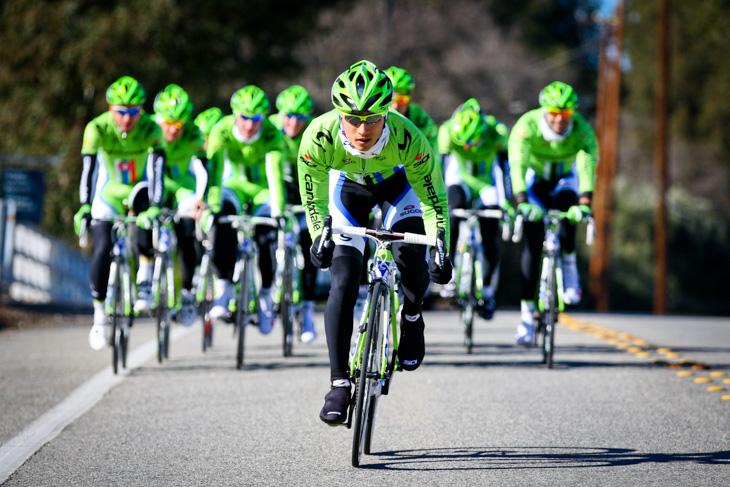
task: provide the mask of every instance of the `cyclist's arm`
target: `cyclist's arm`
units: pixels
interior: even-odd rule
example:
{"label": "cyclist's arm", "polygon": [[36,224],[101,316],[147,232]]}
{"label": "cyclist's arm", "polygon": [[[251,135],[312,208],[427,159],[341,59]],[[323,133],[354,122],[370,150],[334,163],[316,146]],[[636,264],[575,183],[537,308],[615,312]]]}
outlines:
{"label": "cyclist's arm", "polygon": [[315,128],[314,122],[305,130],[299,150],[297,168],[301,201],[305,209],[308,228],[313,242],[322,233],[324,217],[328,215],[329,192],[329,170],[331,166],[328,162],[323,145],[327,147],[330,154],[334,151],[333,144],[334,138],[330,132],[325,129],[318,132]]}
{"label": "cyclist's arm", "polygon": [[82,162],[82,172],[79,190],[80,205],[91,204],[93,197],[93,180],[97,164],[97,154],[101,145],[101,134],[98,126],[92,121],[86,126],[83,138],[83,142],[81,154]]}
{"label": "cyclist's arm", "polygon": [[271,199],[271,217],[279,217],[283,212],[286,203],[285,199],[284,176],[282,151],[278,150],[273,150],[266,153],[265,166],[269,190]]}
{"label": "cyclist's arm", "polygon": [[513,200],[513,195],[511,178],[510,171],[510,165],[508,159],[508,154],[506,150],[502,150],[497,153],[497,164],[498,164],[502,174],[502,181],[504,189],[505,199],[510,202]]}
{"label": "cyclist's arm", "polygon": [[191,163],[191,167],[196,181],[195,197],[200,200],[203,200],[206,196],[208,182],[207,159],[205,156],[201,157],[197,157],[193,156]]}
{"label": "cyclist's arm", "polygon": [[527,200],[527,186],[525,178],[529,163],[531,148],[530,149],[531,140],[537,127],[536,124],[532,125],[532,120],[528,113],[520,118],[513,128],[509,136],[508,143],[508,154],[510,170],[512,189],[516,203],[518,204]]}
{"label": "cyclist's arm", "polygon": [[164,196],[164,179],[165,161],[166,157],[164,149],[153,149],[150,155],[149,159],[151,166],[150,189],[150,206],[154,206],[161,207]]}
{"label": "cyclist's arm", "polygon": [[579,192],[582,199],[588,198],[588,205],[594,189],[595,169],[598,163],[598,144],[594,131],[583,117],[576,113],[574,116],[580,131],[580,136],[583,142],[582,149],[576,154],[576,167],[579,179]]}
{"label": "cyclist's arm", "polygon": [[211,210],[215,213],[220,212],[222,205],[222,178],[225,160],[226,149],[225,142],[224,126],[227,124],[219,123],[213,127],[209,136],[207,154],[208,163],[207,202]]}
{"label": "cyclist's arm", "polygon": [[421,133],[421,137],[415,137],[413,142],[404,156],[404,164],[406,175],[417,196],[421,202],[421,206],[426,234],[436,238],[438,228],[444,228],[445,234],[446,251],[448,252],[450,230],[449,225],[447,194],[443,176],[440,165],[435,156],[427,139]]}

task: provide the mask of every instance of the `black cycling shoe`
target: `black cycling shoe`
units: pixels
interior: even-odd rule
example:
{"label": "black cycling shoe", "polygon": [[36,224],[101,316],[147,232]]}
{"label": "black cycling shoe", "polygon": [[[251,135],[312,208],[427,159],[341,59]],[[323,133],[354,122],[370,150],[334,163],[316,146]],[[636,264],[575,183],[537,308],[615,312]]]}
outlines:
{"label": "black cycling shoe", "polygon": [[425,326],[422,314],[414,321],[410,321],[405,318],[405,314],[401,315],[401,333],[399,342],[398,355],[399,363],[402,369],[409,371],[417,369],[422,363],[425,353],[425,349],[424,330]]}
{"label": "black cycling shoe", "polygon": [[325,402],[319,416],[322,421],[330,425],[338,425],[347,422],[348,410],[351,399],[351,386],[344,387],[331,387],[331,389],[325,396]]}
{"label": "black cycling shoe", "polygon": [[494,299],[491,297],[486,297],[482,300],[478,301],[476,309],[479,316],[486,320],[490,320],[494,317],[496,306]]}

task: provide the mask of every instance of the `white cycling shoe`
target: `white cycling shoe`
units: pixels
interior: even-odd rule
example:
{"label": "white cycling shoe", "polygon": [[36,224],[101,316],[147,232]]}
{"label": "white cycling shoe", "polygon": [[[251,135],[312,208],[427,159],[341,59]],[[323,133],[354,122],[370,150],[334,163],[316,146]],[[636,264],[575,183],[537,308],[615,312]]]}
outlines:
{"label": "white cycling shoe", "polygon": [[517,345],[528,346],[534,346],[536,342],[534,320],[533,322],[534,303],[523,300],[521,303],[521,321],[517,328],[516,337],[515,337]]}
{"label": "white cycling shoe", "polygon": [[95,351],[103,350],[109,343],[111,338],[111,327],[108,323],[107,317],[104,310],[103,303],[101,303],[101,307],[97,306],[95,302],[95,307],[93,324],[89,334],[89,343],[91,348]]}
{"label": "white cycling shoe", "polygon": [[224,318],[228,316],[229,312],[228,305],[232,296],[232,290],[233,290],[230,280],[216,279],[215,283],[216,295],[210,311],[210,316],[214,319]]}
{"label": "white cycling shoe", "polygon": [[581,301],[582,295],[582,290],[580,286],[579,275],[577,269],[576,257],[575,253],[563,255],[563,281],[564,287],[563,300],[566,305],[576,305]]}
{"label": "white cycling shoe", "polygon": [[315,305],[315,301],[305,301],[302,312],[302,325],[303,331],[301,335],[301,341],[305,343],[313,342],[317,337],[315,330],[315,320],[314,322]]}
{"label": "white cycling shoe", "polygon": [[135,313],[146,313],[150,311],[152,303],[152,299],[151,284],[149,281],[143,281],[137,285],[137,300],[135,301],[134,308]]}
{"label": "white cycling shoe", "polygon": [[274,312],[273,299],[271,295],[271,289],[269,288],[260,289],[258,301],[258,323],[259,329],[262,334],[269,334],[273,330],[274,322]]}

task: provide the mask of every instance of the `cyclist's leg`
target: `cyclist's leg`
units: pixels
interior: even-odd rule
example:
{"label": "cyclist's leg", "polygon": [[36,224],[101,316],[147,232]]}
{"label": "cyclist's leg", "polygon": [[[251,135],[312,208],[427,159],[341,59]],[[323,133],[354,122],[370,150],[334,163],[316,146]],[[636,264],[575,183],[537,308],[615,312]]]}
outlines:
{"label": "cyclist's leg", "polygon": [[[544,225],[541,220],[536,222],[524,221],[523,234],[523,246],[521,258],[521,319],[517,329],[516,338],[517,344],[530,345],[534,343],[535,333],[533,321],[533,313],[535,309],[535,297],[538,284],[544,235]],[[528,169],[528,198],[531,203],[545,207],[544,200],[549,199],[550,185],[546,181],[534,179],[534,171]]]}
{"label": "cyclist's leg", "polygon": [[318,269],[312,263],[310,257],[310,251],[312,243],[311,237],[306,226],[306,220],[303,214],[300,223],[300,228],[299,243],[304,259],[304,268],[302,272],[302,285],[303,289],[300,288],[300,294],[303,298],[302,319],[302,342],[311,342],[315,340],[317,336],[315,326],[314,311],[315,313],[316,285],[317,275]]}
{"label": "cyclist's leg", "polygon": [[[480,219],[480,231],[482,242],[482,246],[485,263],[483,271],[483,287],[482,294],[483,298],[481,303],[479,303],[478,311],[483,318],[487,319],[491,319],[494,313],[496,304],[494,298],[496,290],[493,281],[500,262],[499,245],[500,221],[496,219]],[[489,209],[496,209],[500,208],[498,191],[496,186],[488,185],[482,188],[479,193],[480,205]]]}
{"label": "cyclist's leg", "polygon": [[[149,311],[153,300],[151,289],[154,261],[154,250],[151,230],[144,230],[138,227],[135,234],[135,248],[139,258],[136,281],[137,285],[137,300],[134,307],[136,312],[140,312]],[[141,182],[134,186],[129,197],[129,206],[137,215],[149,208],[149,186],[147,182]]]}
{"label": "cyclist's leg", "polygon": [[[564,303],[569,304],[579,304],[582,294],[577,267],[576,254],[576,225],[565,219],[561,223],[559,236],[562,254],[564,292]],[[554,198],[554,207],[561,211],[566,211],[572,206],[578,204],[578,177],[574,168],[568,176],[559,180],[553,192]]]}
{"label": "cyclist's leg", "polygon": [[[273,245],[276,241],[276,229],[266,225],[257,225],[253,234],[259,250],[259,270],[261,278],[261,287],[258,298],[258,322],[259,330],[266,335],[272,331],[274,323],[274,311],[273,298],[271,294],[271,288],[274,277],[274,258]],[[268,217],[272,214],[268,198],[266,201],[256,206],[253,214],[256,216],[264,216]]]}
{"label": "cyclist's leg", "polygon": [[[228,304],[232,296],[232,287],[231,282],[235,265],[237,250],[237,235],[231,224],[217,224],[215,238],[212,261],[213,267],[217,278],[214,286],[215,290],[215,297],[209,314],[214,318],[220,318],[228,315]],[[240,213],[241,205],[235,194],[223,188],[223,202],[220,215],[235,215]]]}
{"label": "cyclist's leg", "polygon": [[[424,298],[430,282],[426,262],[426,247],[422,246],[402,243],[394,243],[391,248],[394,260],[401,271],[401,289],[403,293],[403,305],[401,317],[401,334],[398,354],[401,366],[404,370],[414,370],[419,367],[425,354],[424,328],[425,326],[421,312]],[[424,226],[418,198],[402,172],[396,172],[396,174],[378,186],[378,196],[383,199],[380,203],[383,213],[383,227],[398,232],[408,232],[425,234]]]}
{"label": "cyclist's leg", "polygon": [[[200,255],[198,251],[198,244],[195,234],[195,221],[188,218],[184,218],[175,223],[175,230],[177,238],[177,246],[180,257],[182,279],[180,297],[181,306],[178,315],[178,320],[182,323],[189,326],[193,324],[197,315],[195,307],[192,289],[196,265],[198,264]],[[182,200],[178,206],[178,211],[184,213],[189,209],[189,205],[185,205],[187,201],[194,198],[187,198]]]}

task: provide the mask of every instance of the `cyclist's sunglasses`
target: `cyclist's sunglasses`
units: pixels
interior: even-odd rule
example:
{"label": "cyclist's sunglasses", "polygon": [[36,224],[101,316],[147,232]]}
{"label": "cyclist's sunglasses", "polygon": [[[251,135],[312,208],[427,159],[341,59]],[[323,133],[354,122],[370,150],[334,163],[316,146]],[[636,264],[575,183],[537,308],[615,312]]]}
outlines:
{"label": "cyclist's sunglasses", "polygon": [[398,104],[399,105],[404,105],[409,103],[411,98],[409,95],[399,95],[394,98],[394,102]]}
{"label": "cyclist's sunglasses", "polygon": [[559,115],[565,118],[571,117],[573,114],[573,109],[567,108],[563,109],[551,108],[552,109],[547,109],[547,112],[553,116],[557,116]]}
{"label": "cyclist's sunglasses", "polygon": [[242,114],[238,114],[238,116],[244,120],[249,120],[255,123],[261,121],[263,117],[263,115],[261,114],[257,114],[253,116],[247,116]]}
{"label": "cyclist's sunglasses", "polygon": [[170,126],[174,127],[178,130],[182,128],[185,122],[182,120],[172,121],[168,120],[164,120],[164,123]]}
{"label": "cyclist's sunglasses", "polygon": [[354,126],[360,126],[363,122],[368,125],[372,125],[378,123],[384,116],[386,112],[382,112],[377,114],[364,116],[349,114],[341,113],[341,116],[350,124]]}
{"label": "cyclist's sunglasses", "polygon": [[305,119],[307,117],[306,116],[302,114],[292,113],[286,113],[284,116],[288,118],[294,118],[298,121],[301,121]]}
{"label": "cyclist's sunglasses", "polygon": [[141,106],[128,107],[122,106],[112,106],[112,109],[122,116],[128,115],[131,116],[135,116],[141,112],[142,108]]}

